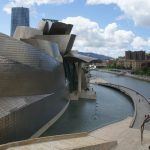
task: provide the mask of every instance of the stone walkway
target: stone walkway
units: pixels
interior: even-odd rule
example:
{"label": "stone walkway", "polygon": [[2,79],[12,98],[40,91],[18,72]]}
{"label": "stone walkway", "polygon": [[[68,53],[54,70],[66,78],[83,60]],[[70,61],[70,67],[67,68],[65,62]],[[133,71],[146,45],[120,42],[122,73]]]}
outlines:
{"label": "stone walkway", "polygon": [[145,131],[144,133],[144,137],[143,144],[141,144],[140,137],[140,130],[138,129],[129,128],[130,123],[131,123],[133,118],[128,118],[120,122],[110,125],[107,126],[101,129],[99,129],[91,133],[91,135],[94,135],[94,137],[98,137],[103,138],[106,140],[116,140],[118,144],[115,148],[111,148],[114,150],[148,150],[148,148],[150,144],[150,131]]}
{"label": "stone walkway", "polygon": [[[150,131],[145,131],[144,134],[144,139],[143,144],[141,144],[140,139],[140,131],[137,129],[128,128],[133,118],[130,117],[120,122],[116,123],[115,123],[91,132],[85,136],[77,137],[66,139],[56,139],[52,141],[41,142],[39,140],[39,143],[34,143],[34,139],[32,142],[28,142],[28,144],[23,146],[13,147],[7,149],[9,150],[148,150],[148,146],[150,145]],[[118,142],[116,144],[115,140],[116,141]]]}
{"label": "stone walkway", "polygon": [[109,83],[105,80],[100,78],[95,77],[90,79],[90,84],[94,84],[105,83]]}

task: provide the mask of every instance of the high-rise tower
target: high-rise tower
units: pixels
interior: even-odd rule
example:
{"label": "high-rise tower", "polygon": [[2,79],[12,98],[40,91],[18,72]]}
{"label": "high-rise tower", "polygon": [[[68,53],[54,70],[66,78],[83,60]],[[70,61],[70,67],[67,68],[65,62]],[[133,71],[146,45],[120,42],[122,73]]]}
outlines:
{"label": "high-rise tower", "polygon": [[12,37],[15,31],[17,26],[29,26],[29,9],[28,8],[20,7],[14,7],[13,9],[12,7],[11,22],[11,35]]}

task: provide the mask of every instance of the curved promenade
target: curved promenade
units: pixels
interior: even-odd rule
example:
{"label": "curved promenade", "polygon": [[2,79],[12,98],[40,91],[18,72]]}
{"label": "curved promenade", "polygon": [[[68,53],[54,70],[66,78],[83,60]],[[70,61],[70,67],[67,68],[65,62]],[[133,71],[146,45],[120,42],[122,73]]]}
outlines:
{"label": "curved promenade", "polygon": [[[140,129],[141,123],[142,125],[144,118],[145,120],[145,114],[149,114],[150,112],[150,105],[148,101],[143,95],[136,91],[132,89],[122,86],[109,83],[99,83],[99,85],[101,85],[116,89],[122,92],[131,98],[133,102],[135,110],[133,118],[133,121],[132,121],[130,126],[134,128],[136,128]],[[150,123],[148,123],[145,127],[146,130],[150,130]]]}

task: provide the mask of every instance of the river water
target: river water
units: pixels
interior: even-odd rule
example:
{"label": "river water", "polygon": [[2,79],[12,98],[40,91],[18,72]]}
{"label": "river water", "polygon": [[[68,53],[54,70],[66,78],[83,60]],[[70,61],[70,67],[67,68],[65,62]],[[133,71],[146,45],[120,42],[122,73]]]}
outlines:
{"label": "river water", "polygon": [[150,82],[148,82],[141,80],[135,79],[130,77],[122,76],[114,75],[116,74],[107,73],[99,71],[92,71],[91,73],[93,76],[100,77],[112,83],[122,85],[128,87],[137,91],[143,94],[146,98],[150,98]]}
{"label": "river water", "polygon": [[[128,117],[128,116],[132,116],[134,111],[133,108],[130,98],[119,92],[115,90],[111,89],[101,86],[95,85],[91,85],[96,92],[97,93],[97,97],[96,101],[94,100],[88,100],[72,101],[69,106],[68,108],[61,118],[42,135],[43,136],[66,134],[72,133],[83,132],[93,130],[104,126],[124,119]],[[92,75],[101,77],[116,84],[119,84],[130,87],[135,89],[141,92],[148,97],[150,97],[150,87],[149,83],[131,78],[118,76],[112,74],[96,71],[91,71]]]}

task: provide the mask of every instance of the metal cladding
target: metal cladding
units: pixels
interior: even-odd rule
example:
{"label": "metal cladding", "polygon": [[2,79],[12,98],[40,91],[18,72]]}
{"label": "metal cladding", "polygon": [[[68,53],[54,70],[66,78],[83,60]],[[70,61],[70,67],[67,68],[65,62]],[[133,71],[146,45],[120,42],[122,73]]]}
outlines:
{"label": "metal cladding", "polygon": [[10,37],[4,34],[0,33],[0,144],[13,141],[19,140],[23,140],[30,137],[48,122],[58,115],[65,107],[68,103],[68,88],[66,85],[66,79],[65,75],[66,70],[64,71],[65,66],[63,60],[64,55],[71,51],[76,35],[69,35],[73,26],[58,22],[49,20],[43,21],[40,24],[40,30],[28,27],[18,26],[15,32],[14,37]]}
{"label": "metal cladding", "polygon": [[14,38],[19,40],[22,39],[28,39],[37,35],[43,35],[42,31],[41,31],[37,29],[23,26],[18,26],[15,31],[14,35],[13,36]]}
{"label": "metal cladding", "polygon": [[82,55],[76,52],[72,52],[74,51],[71,52],[66,55],[65,54],[65,59],[68,60],[76,62],[83,62],[90,63],[96,61],[96,59],[95,58]]}
{"label": "metal cladding", "polygon": [[29,26],[29,9],[28,8],[18,7],[14,7],[13,9],[12,7],[11,20],[11,35],[12,37],[15,31],[17,26]]}
{"label": "metal cladding", "polygon": [[[3,56],[9,59],[31,67],[34,67],[35,69],[48,70],[52,70],[53,63],[50,61],[55,59],[51,57],[45,53],[41,50],[34,47],[21,41],[15,39],[7,36],[1,33],[0,34],[0,45],[1,49],[0,52],[0,56]],[[56,65],[57,64],[58,66],[58,63],[54,61]]]}
{"label": "metal cladding", "polygon": [[41,20],[38,25],[38,29],[42,31],[44,33],[42,34],[47,34],[49,31],[52,24],[53,23],[49,22]]}
{"label": "metal cladding", "polygon": [[[5,60],[5,73],[3,70],[0,70],[0,96],[20,96],[29,95],[44,94],[51,93],[59,84],[59,87],[64,87],[65,80],[63,68],[63,65],[53,57],[52,57],[43,51],[21,41],[16,40],[5,35],[0,33],[0,43],[1,47],[0,56],[4,57],[0,61],[1,67],[4,65],[4,58],[6,60],[8,60],[6,64]],[[61,78],[58,74],[62,74]],[[14,87],[15,84],[15,89]]]}
{"label": "metal cladding", "polygon": [[42,19],[44,20],[40,21],[39,26],[39,30],[41,30],[43,32],[44,36],[38,35],[34,36],[33,39],[38,39],[45,40],[53,42],[58,43],[61,54],[64,55],[70,52],[73,46],[76,36],[77,35],[71,34],[70,36],[71,30],[72,32],[73,25],[69,24],[64,24],[66,23],[59,22],[56,20],[46,19]]}
{"label": "metal cladding", "polygon": [[[27,27],[19,26],[17,28],[14,35],[14,38],[8,36],[0,33],[0,115],[0,143],[4,143],[12,141],[21,140],[31,137],[38,130],[49,121],[55,117],[65,107],[68,102],[68,93],[65,81],[65,76],[63,63],[61,54],[68,53],[71,49],[73,45],[75,39],[75,35],[69,35],[72,29],[72,25],[68,25],[61,23],[56,23],[53,21],[42,21],[40,25],[40,30],[35,29]],[[43,33],[47,34],[49,35],[43,35]]]}
{"label": "metal cladding", "polygon": [[50,42],[50,41],[35,39],[25,39],[21,41],[25,41],[23,42],[30,44],[35,47],[39,48],[45,52],[45,53],[54,58],[58,61],[61,62],[63,62],[63,60],[59,50],[59,47],[57,43]]}
{"label": "metal cladding", "polygon": [[61,22],[55,21],[48,19],[42,19],[44,20],[40,21],[39,25],[39,29],[42,30],[44,35],[66,35],[71,33],[73,27],[74,26],[70,24],[66,24]]}
{"label": "metal cladding", "polygon": [[[57,61],[61,59],[60,53],[58,51],[58,45],[47,41],[43,41],[37,40],[38,44],[36,46],[33,44],[28,44],[8,36],[0,33],[0,115],[0,144],[4,143],[18,140],[22,140],[30,137],[45,124],[52,119],[65,107],[68,102],[68,96],[65,81],[64,69],[63,66],[62,61]],[[37,42],[35,39],[33,43]]]}
{"label": "metal cladding", "polygon": [[13,141],[18,141],[23,140],[29,138],[39,130],[44,125],[52,119],[57,116],[57,114],[61,112],[61,110],[65,107],[68,102],[64,95],[65,95],[65,89],[61,89],[59,90],[58,90],[52,94],[47,95],[27,97],[28,96],[22,97],[11,97],[1,98],[1,103],[0,107],[2,107],[1,112],[1,114],[4,114],[3,117],[0,117],[0,144],[1,144]]}
{"label": "metal cladding", "polygon": [[77,35],[72,34],[70,35],[46,35],[42,36],[38,35],[33,38],[38,39],[50,41],[57,43],[58,43],[59,47],[60,50],[62,55],[66,54],[70,52],[73,46],[76,36]]}

